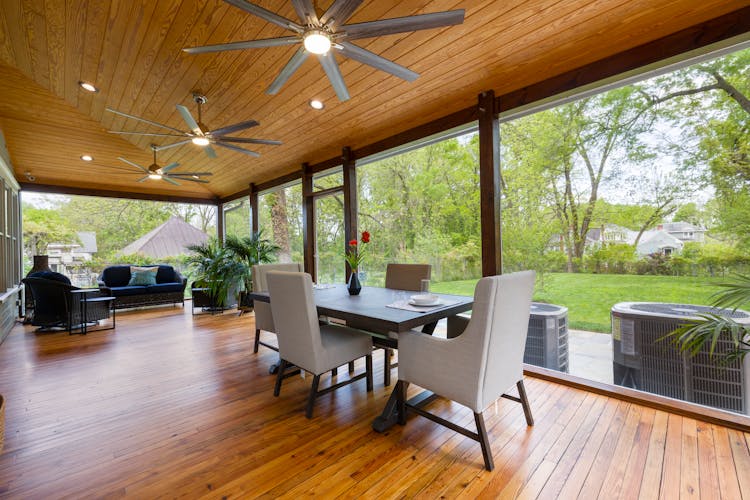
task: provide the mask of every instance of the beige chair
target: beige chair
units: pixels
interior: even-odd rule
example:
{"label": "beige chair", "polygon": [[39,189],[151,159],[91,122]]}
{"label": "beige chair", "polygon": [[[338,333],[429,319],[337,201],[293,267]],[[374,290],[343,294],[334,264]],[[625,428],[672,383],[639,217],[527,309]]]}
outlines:
{"label": "beige chair", "polygon": [[[389,263],[386,269],[385,288],[413,291],[421,291],[421,280],[431,278],[431,264],[399,264]],[[388,387],[391,383],[391,369],[397,367],[398,363],[391,363],[391,359],[393,355],[393,345],[396,342],[374,338],[373,342],[375,346],[384,349],[384,385]],[[391,336],[395,337],[396,333]]]}
{"label": "beige chair", "polygon": [[[286,368],[293,365],[314,375],[306,409],[306,418],[312,418],[313,409],[315,398],[366,377],[367,392],[372,391],[372,342],[370,336],[362,332],[345,326],[330,324],[320,324],[314,301],[311,276],[307,273],[271,271],[266,276],[271,303],[272,314],[279,344],[280,361],[274,395],[279,395]],[[365,372],[322,390],[318,390],[320,376],[324,373],[365,356]]]}
{"label": "beige chair", "polygon": [[[399,388],[399,424],[405,424],[407,409],[480,442],[487,470],[492,470],[494,465],[482,412],[501,396],[522,403],[528,426],[534,423],[523,383],[523,360],[535,275],[532,270],[510,274],[483,278],[476,285],[472,314],[463,333],[455,337],[444,339],[413,331],[399,334]],[[477,429],[475,433],[432,414],[417,405],[406,402],[406,390],[410,382],[473,409]],[[503,393],[515,384],[520,398]]]}
{"label": "beige chair", "polygon": [[[259,345],[262,345],[275,351],[279,351],[277,347],[271,344],[266,343],[260,340],[260,336],[261,330],[269,332],[275,333],[275,329],[270,304],[259,301],[254,302],[256,333],[255,331],[254,353],[258,353]],[[260,264],[252,266],[253,287],[253,291],[267,291],[268,289],[266,278],[267,272],[273,271],[302,272],[302,266],[297,263],[283,263],[281,264]]]}

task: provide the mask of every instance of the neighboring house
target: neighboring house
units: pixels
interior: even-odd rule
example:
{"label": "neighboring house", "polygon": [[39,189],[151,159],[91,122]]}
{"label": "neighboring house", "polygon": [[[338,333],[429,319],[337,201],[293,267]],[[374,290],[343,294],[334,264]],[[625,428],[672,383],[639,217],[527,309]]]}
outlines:
{"label": "neighboring house", "polygon": [[639,257],[657,253],[665,255],[669,255],[680,252],[684,246],[684,242],[667,232],[659,229],[644,232],[635,251]]}
{"label": "neighboring house", "polygon": [[158,259],[186,254],[188,253],[187,246],[206,242],[210,238],[207,234],[191,225],[179,217],[174,216],[166,222],[123,248],[117,255],[132,255],[136,254]]}
{"label": "neighboring house", "polygon": [[657,227],[657,230],[663,230],[683,242],[705,242],[705,237],[706,229],[686,222],[673,222],[661,224]]}
{"label": "neighboring house", "polygon": [[52,270],[64,274],[69,274],[71,268],[79,267],[90,261],[97,250],[96,232],[77,232],[76,234],[80,243],[52,243],[48,244],[46,252],[49,257],[49,265]]}

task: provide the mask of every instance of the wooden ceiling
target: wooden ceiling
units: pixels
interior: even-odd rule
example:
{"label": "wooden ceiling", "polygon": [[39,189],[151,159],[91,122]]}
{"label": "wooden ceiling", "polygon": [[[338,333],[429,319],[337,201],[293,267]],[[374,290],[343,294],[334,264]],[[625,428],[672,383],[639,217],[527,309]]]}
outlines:
{"label": "wooden ceiling", "polygon": [[[23,182],[27,171],[44,185],[211,199],[228,195],[299,169],[303,162],[316,163],[339,155],[343,146],[358,148],[475,104],[479,92],[492,88],[497,94],[511,92],[747,6],[748,0],[364,0],[351,19],[351,23],[454,9],[466,9],[464,25],[356,41],[358,45],[422,74],[411,84],[350,59],[337,59],[352,99],[340,103],[317,61],[309,59],[274,97],[263,93],[297,47],[276,47],[197,55],[181,52],[183,47],[288,35],[284,30],[218,0],[0,0],[0,128],[5,136],[16,177]],[[196,146],[189,145],[160,152],[159,163],[180,162],[180,170],[200,170],[214,173],[208,185],[184,182],[178,187],[159,180],[136,183],[139,174],[122,172],[119,155],[147,166],[151,163],[150,142],[168,143],[162,139],[116,136],[106,130],[162,131],[104,111],[109,107],[181,129],[186,128],[174,106],[181,103],[195,112],[190,92],[200,89],[208,98],[202,120],[213,128],[253,118],[262,125],[236,135],[284,141],[282,146],[253,146],[262,156],[255,158],[217,147],[218,158],[211,160]],[[289,2],[256,0],[257,4],[290,19],[297,19]],[[80,90],[78,81],[93,81],[101,90],[95,95]],[[315,111],[307,105],[312,97],[325,101],[325,110]],[[94,156],[92,164],[79,160],[82,153]],[[331,0],[321,0],[316,6],[325,11]]]}

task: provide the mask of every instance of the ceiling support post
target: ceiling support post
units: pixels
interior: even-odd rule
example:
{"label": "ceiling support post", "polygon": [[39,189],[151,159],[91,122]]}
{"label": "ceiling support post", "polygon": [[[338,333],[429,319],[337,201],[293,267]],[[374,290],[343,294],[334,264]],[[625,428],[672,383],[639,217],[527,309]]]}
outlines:
{"label": "ceiling support post", "polygon": [[216,219],[217,227],[217,237],[219,244],[223,246],[225,235],[225,222],[224,203],[219,203],[217,206],[217,221]]}
{"label": "ceiling support post", "polygon": [[317,271],[315,263],[316,246],[315,237],[315,200],[313,194],[313,174],[308,163],[303,163],[302,168],[303,221],[304,270],[311,275],[313,282],[317,282]]}
{"label": "ceiling support post", "polygon": [[[344,204],[344,227],[345,231],[344,252],[348,252],[348,242],[352,240],[358,240],[358,201],[356,171],[356,165],[350,148],[347,146],[342,149],[342,161]],[[346,269],[345,277],[347,282],[351,274],[352,270],[348,263],[345,263]]]}
{"label": "ceiling support post", "polygon": [[250,206],[251,214],[251,219],[250,223],[251,227],[251,234],[256,234],[259,230],[259,222],[258,199],[258,191],[256,186],[253,182],[249,184],[250,191],[248,197]]}
{"label": "ceiling support post", "polygon": [[479,94],[478,99],[479,156],[480,178],[480,208],[482,271],[482,276],[490,276],[502,274],[501,206],[501,190],[499,121],[495,108],[495,100],[494,91],[490,90]]}

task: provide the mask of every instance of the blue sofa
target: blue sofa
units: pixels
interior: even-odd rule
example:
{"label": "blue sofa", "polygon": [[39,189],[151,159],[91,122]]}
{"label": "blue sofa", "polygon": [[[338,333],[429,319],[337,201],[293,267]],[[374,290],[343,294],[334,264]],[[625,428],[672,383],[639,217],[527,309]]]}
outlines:
{"label": "blue sofa", "polygon": [[[187,280],[179,272],[169,265],[158,265],[158,270],[156,276],[156,284],[144,286],[128,286],[131,276],[130,265],[113,265],[104,269],[98,280],[100,290],[106,294],[116,297],[115,307],[119,309],[164,304],[184,304],[184,292]],[[154,266],[141,266],[145,267],[156,267]]]}

